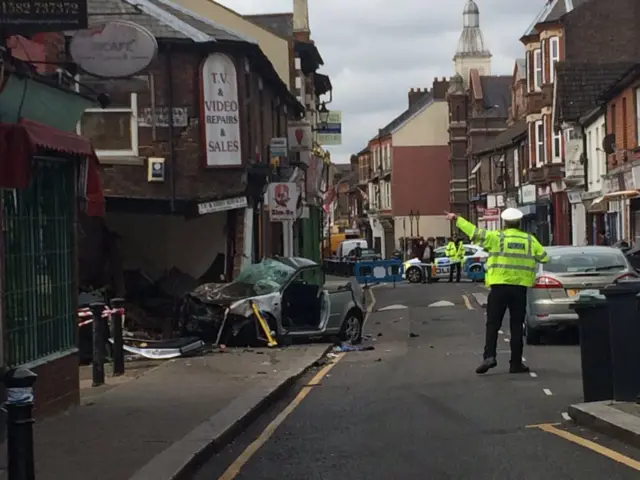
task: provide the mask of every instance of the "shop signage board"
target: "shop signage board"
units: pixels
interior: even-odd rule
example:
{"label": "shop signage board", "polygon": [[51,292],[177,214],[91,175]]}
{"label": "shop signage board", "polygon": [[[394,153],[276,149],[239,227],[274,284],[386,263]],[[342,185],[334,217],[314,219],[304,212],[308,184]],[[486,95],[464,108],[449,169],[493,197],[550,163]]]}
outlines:
{"label": "shop signage board", "polygon": [[520,187],[519,202],[521,204],[530,204],[536,202],[536,185],[525,185]]}
{"label": "shop signage board", "polygon": [[151,32],[145,28],[133,22],[122,20],[113,20],[97,24],[92,24],[90,28],[76,32],[72,38],[69,49],[71,57],[81,70],[91,75],[102,78],[128,78],[146,69],[155,58],[158,47],[157,41]]}
{"label": "shop signage board", "polygon": [[272,138],[270,144],[270,155],[273,157],[288,157],[287,141],[287,137],[278,137],[276,138]]}
{"label": "shop signage board", "polygon": [[226,199],[211,201],[198,204],[198,214],[203,215],[220,212],[238,209],[246,208],[248,204],[246,197],[235,197]]}
{"label": "shop signage board", "polygon": [[270,183],[267,192],[268,198],[267,203],[269,207],[271,221],[288,221],[295,220],[299,195],[298,189],[295,183],[292,182],[288,183]]}
{"label": "shop signage board", "polygon": [[213,167],[240,166],[242,161],[237,71],[234,62],[229,56],[219,53],[215,53],[208,56],[202,65],[203,100],[201,121],[203,130],[205,153],[205,167]]}
{"label": "shop signage board", "polygon": [[80,30],[88,27],[87,0],[0,0],[0,29],[4,34],[13,33],[54,32],[68,30]]}
{"label": "shop signage board", "polygon": [[342,129],[342,111],[330,111],[328,115],[326,124],[319,124],[317,128],[317,140],[320,145],[324,146],[341,145]]}
{"label": "shop signage board", "polygon": [[307,151],[312,149],[312,130],[310,125],[306,122],[289,122],[288,131],[288,143],[289,151],[294,152]]}

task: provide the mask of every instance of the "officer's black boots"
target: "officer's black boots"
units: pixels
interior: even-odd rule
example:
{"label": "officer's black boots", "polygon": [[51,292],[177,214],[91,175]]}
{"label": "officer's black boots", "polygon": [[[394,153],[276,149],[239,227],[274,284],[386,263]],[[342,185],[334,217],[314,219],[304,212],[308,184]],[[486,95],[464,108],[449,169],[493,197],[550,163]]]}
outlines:
{"label": "officer's black boots", "polygon": [[530,368],[523,363],[521,362],[522,363],[515,364],[511,364],[509,372],[513,374],[524,373],[528,373],[530,372]]}
{"label": "officer's black boots", "polygon": [[494,368],[497,366],[497,362],[495,358],[496,357],[489,357],[491,358],[484,359],[480,366],[477,367],[476,372],[478,374],[483,374],[487,373],[490,369]]}

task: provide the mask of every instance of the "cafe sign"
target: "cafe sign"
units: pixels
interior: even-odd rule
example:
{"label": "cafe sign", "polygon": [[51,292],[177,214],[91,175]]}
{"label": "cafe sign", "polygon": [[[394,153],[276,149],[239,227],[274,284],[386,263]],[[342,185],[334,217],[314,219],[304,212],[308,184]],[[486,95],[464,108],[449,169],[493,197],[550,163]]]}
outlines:
{"label": "cafe sign", "polygon": [[0,0],[0,30],[5,34],[45,32],[51,32],[69,30],[80,30],[88,27],[87,0]]}

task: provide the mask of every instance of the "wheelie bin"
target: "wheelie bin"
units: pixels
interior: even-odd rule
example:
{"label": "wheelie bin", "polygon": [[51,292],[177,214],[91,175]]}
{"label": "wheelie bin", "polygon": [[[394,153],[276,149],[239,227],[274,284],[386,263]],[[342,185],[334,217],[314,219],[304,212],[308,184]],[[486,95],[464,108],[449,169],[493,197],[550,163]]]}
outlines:
{"label": "wheelie bin", "polygon": [[640,279],[633,279],[621,281],[606,287],[600,291],[607,297],[609,309],[609,324],[612,360],[613,384],[613,401],[635,401],[640,393],[640,311],[637,296],[640,292]]}
{"label": "wheelie bin", "polygon": [[611,357],[611,347],[609,331],[609,317],[608,302],[604,296],[595,292],[591,294],[582,294],[569,307],[579,315],[579,328],[582,380],[584,401],[589,402],[611,400],[613,396],[613,379]]}

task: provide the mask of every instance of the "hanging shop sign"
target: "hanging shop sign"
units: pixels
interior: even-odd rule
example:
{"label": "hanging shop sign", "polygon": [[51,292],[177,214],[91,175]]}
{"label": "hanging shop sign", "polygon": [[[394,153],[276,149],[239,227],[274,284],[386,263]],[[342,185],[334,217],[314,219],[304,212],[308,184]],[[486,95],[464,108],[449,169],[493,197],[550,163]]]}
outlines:
{"label": "hanging shop sign", "polygon": [[103,78],[126,78],[141,72],[151,64],[157,52],[158,44],[152,33],[145,28],[133,22],[122,20],[112,20],[107,22],[93,25],[89,28],[75,33],[70,44],[70,54],[74,62],[86,73]]}
{"label": "hanging shop sign", "polygon": [[88,28],[87,0],[0,0],[0,29],[4,34],[11,33],[54,32],[69,30],[78,30]]}
{"label": "hanging shop sign", "polygon": [[289,122],[288,127],[288,141],[289,151],[294,152],[298,152],[311,150],[312,146],[312,130],[310,124],[306,122]]}
{"label": "hanging shop sign", "polygon": [[202,67],[202,95],[201,120],[203,130],[205,151],[205,167],[238,166],[242,164],[237,71],[234,62],[229,56],[219,53],[215,53],[208,56]]}
{"label": "hanging shop sign", "polygon": [[296,219],[296,213],[299,196],[299,192],[296,183],[270,183],[267,191],[268,197],[267,203],[269,207],[271,221],[290,221]]}

